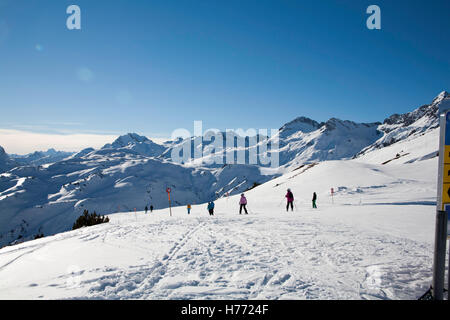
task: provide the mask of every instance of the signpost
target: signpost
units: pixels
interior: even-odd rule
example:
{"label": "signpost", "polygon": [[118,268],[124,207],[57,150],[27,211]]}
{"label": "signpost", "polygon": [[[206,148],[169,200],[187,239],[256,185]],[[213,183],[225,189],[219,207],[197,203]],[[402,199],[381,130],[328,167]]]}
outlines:
{"label": "signpost", "polygon": [[171,207],[171,200],[170,198],[171,188],[168,187],[166,190],[167,194],[168,194],[169,208],[170,212],[170,216],[172,216]]}
{"label": "signpost", "polygon": [[450,209],[450,111],[446,111],[440,115],[440,133],[439,154],[437,208],[436,218],[435,241],[433,271],[433,281],[432,285],[433,291],[433,296],[435,300],[443,300],[445,274],[446,240],[450,235],[448,228],[448,220]]}

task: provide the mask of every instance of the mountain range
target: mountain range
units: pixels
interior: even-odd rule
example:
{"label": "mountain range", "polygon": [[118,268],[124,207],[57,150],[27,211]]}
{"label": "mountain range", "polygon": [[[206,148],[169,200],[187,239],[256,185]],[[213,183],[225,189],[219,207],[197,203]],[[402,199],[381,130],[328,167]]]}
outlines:
{"label": "mountain range", "polygon": [[[258,136],[259,146],[245,146],[247,158],[251,148],[256,148],[257,155],[269,157],[272,151],[259,147],[265,141],[272,143],[277,139],[279,143],[279,164],[276,168],[262,164],[226,164],[208,163],[207,156],[188,163],[174,163],[171,158],[172,151],[186,141],[193,142],[194,138],[157,144],[146,137],[133,133],[126,134],[99,149],[88,148],[76,153],[59,152],[52,149],[45,152],[36,152],[25,156],[9,155],[0,146],[0,246],[29,239],[38,233],[50,235],[69,230],[76,219],[86,209],[102,214],[139,210],[150,204],[156,209],[168,207],[167,186],[172,189],[172,205],[198,204],[229,195],[243,192],[288,172],[295,170],[301,172],[317,162],[364,157],[375,150],[388,147],[401,141],[417,139],[424,135],[435,133],[439,126],[439,110],[450,103],[450,94],[444,90],[429,104],[402,115],[394,114],[382,122],[361,123],[333,118],[321,123],[305,117],[299,117],[281,127],[275,137]],[[211,151],[211,142],[204,141],[200,146],[205,151]],[[437,149],[431,153],[423,155],[423,159],[437,156]],[[228,150],[224,149],[216,156],[224,158]],[[422,161],[418,158],[412,161]]]}

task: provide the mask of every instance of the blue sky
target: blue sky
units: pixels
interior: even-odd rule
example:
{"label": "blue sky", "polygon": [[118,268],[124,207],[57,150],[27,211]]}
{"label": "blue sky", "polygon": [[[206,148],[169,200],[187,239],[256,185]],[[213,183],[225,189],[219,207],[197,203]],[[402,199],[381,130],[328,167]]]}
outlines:
{"label": "blue sky", "polygon": [[[55,134],[97,134],[106,136],[135,132],[152,137],[168,137],[175,128],[193,129],[193,120],[203,120],[203,128],[277,128],[298,116],[306,116],[321,122],[333,117],[361,122],[381,121],[392,113],[402,113],[429,102],[443,90],[450,90],[450,1],[397,0],[393,1],[324,0],[269,1],[261,0],[222,1],[190,0],[177,1],[105,0],[0,0],[0,129]],[[71,3],[81,7],[82,30],[67,30],[66,25],[66,9]],[[381,7],[382,30],[366,29],[366,9],[371,3]]]}

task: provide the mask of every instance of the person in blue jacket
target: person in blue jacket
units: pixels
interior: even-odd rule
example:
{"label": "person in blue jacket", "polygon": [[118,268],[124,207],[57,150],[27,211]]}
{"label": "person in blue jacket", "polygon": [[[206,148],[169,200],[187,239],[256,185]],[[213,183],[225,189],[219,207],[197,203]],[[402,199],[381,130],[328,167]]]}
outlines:
{"label": "person in blue jacket", "polygon": [[213,201],[212,201],[208,203],[207,210],[208,208],[209,213],[211,216],[214,215],[214,206],[215,206]]}

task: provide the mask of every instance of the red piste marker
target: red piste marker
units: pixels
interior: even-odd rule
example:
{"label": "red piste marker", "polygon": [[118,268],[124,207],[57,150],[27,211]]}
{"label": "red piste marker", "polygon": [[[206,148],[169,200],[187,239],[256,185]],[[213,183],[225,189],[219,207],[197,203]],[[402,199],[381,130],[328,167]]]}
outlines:
{"label": "red piste marker", "polygon": [[171,189],[169,186],[167,189],[166,187],[166,191],[168,195],[169,207],[170,212],[170,216],[172,216],[171,209],[171,201],[170,197]]}

